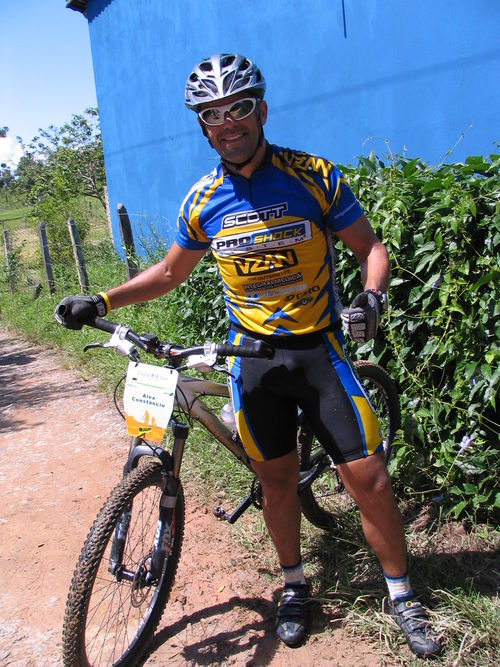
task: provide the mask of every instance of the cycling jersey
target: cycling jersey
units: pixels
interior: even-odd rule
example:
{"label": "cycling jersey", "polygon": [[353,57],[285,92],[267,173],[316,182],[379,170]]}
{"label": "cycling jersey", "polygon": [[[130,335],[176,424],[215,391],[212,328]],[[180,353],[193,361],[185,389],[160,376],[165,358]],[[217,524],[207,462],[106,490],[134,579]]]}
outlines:
{"label": "cycling jersey", "polygon": [[351,225],[363,212],[340,172],[330,161],[304,153],[268,145],[264,163],[248,178],[228,172],[221,164],[195,184],[182,203],[177,223],[176,242],[185,249],[212,249],[222,278],[226,307],[232,324],[263,335],[299,335],[327,329],[337,321],[341,308],[335,284],[335,262],[333,233]]}

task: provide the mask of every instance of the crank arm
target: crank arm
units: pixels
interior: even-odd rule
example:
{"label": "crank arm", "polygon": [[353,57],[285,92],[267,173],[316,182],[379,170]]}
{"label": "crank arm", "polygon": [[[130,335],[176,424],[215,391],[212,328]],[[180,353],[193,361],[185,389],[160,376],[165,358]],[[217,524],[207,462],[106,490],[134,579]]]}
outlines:
{"label": "crank arm", "polygon": [[252,493],[249,493],[238,505],[232,512],[228,514],[222,506],[217,506],[213,508],[213,512],[216,517],[221,520],[224,520],[231,524],[235,523],[240,517],[253,503]]}

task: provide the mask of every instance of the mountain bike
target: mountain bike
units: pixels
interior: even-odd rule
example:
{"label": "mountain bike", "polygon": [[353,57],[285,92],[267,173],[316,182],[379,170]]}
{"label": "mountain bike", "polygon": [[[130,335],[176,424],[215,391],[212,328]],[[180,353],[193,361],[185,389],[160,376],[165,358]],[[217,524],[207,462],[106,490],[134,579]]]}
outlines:
{"label": "mountain bike", "polygon": [[[227,373],[217,360],[233,356],[272,357],[273,348],[260,339],[239,346],[211,343],[187,348],[160,340],[153,334],[138,334],[127,327],[96,317],[89,325],[112,335],[107,343],[88,344],[85,348],[109,348],[129,358],[124,394],[130,407],[124,406],[124,415],[114,394],[118,410],[127,420],[128,429],[132,436],[122,479],[114,489],[98,514],[83,546],[73,574],[64,615],[62,650],[64,665],[72,667],[106,665],[127,666],[137,664],[160,621],[174,582],[184,534],[184,493],[180,475],[184,451],[191,425],[196,421],[253,474],[251,465],[231,419],[228,383],[200,377],[200,373],[216,371]],[[334,498],[341,489],[332,460],[316,441],[303,416],[298,413],[298,446],[301,470],[298,490],[304,515],[315,524],[324,528],[330,525],[335,515]],[[387,373],[379,365],[364,361],[354,363],[367,388],[368,395],[379,409],[386,459],[390,456],[393,436],[399,425],[399,403],[397,393]],[[259,481],[254,476],[248,495],[229,513],[220,506],[213,509],[217,518],[233,523],[251,506],[261,507],[262,493]],[[165,362],[160,366],[140,363],[139,350]],[[220,412],[209,403],[213,398],[224,401]],[[137,420],[138,410],[145,414]]]}

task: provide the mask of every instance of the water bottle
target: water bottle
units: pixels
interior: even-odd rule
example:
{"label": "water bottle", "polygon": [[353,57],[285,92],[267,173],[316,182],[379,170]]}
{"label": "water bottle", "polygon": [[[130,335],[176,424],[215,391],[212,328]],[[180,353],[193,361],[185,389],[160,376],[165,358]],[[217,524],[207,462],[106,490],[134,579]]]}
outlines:
{"label": "water bottle", "polygon": [[233,408],[231,402],[227,402],[221,409],[220,414],[222,420],[229,428],[234,429],[236,428],[235,417]]}

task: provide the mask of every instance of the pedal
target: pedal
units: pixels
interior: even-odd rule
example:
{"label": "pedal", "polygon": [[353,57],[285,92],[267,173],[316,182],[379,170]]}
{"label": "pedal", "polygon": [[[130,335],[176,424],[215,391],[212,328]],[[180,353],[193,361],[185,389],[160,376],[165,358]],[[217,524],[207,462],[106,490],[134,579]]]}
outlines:
{"label": "pedal", "polygon": [[214,515],[217,519],[222,520],[228,520],[229,515],[228,515],[223,507],[219,505],[220,506],[214,506],[212,509]]}
{"label": "pedal", "polygon": [[252,505],[252,492],[246,496],[230,514],[227,513],[222,506],[217,506],[213,508],[213,512],[216,517],[229,523],[232,524]]}

